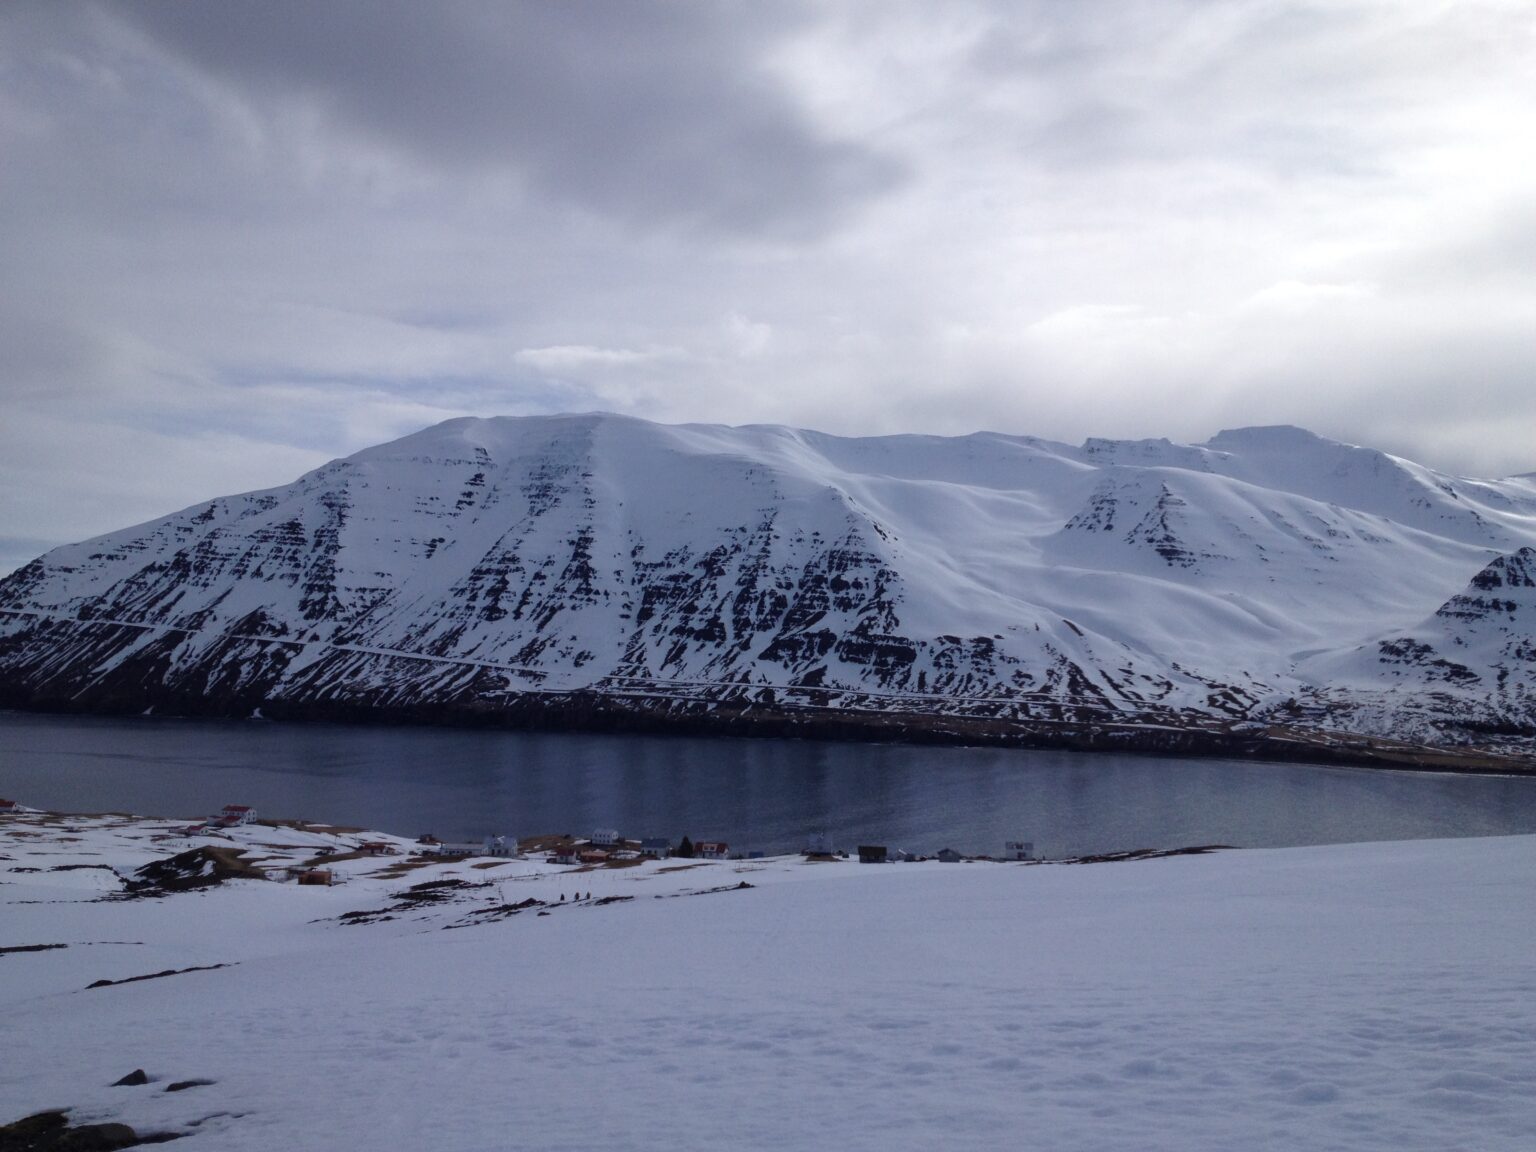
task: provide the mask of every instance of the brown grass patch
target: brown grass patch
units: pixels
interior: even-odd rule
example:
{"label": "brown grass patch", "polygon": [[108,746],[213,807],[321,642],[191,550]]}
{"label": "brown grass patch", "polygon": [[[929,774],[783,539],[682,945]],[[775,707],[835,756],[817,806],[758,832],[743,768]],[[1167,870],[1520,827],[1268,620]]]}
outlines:
{"label": "brown grass patch", "polygon": [[393,862],[376,872],[364,874],[369,878],[388,879],[395,879],[408,875],[413,871],[439,863],[436,858],[428,857],[412,857]]}

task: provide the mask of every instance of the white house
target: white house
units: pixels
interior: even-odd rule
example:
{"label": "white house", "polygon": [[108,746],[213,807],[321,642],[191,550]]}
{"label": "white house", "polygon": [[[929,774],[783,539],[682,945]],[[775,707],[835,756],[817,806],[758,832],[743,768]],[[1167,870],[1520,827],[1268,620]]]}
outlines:
{"label": "white house", "polygon": [[0,799],[0,814],[14,814],[22,810],[20,806],[16,801],[5,799]]}
{"label": "white house", "polygon": [[727,842],[699,842],[696,846],[696,856],[701,859],[722,860],[728,858],[729,848]]}
{"label": "white house", "polygon": [[1022,861],[1032,860],[1033,856],[1033,842],[1019,841],[1006,841],[1004,859]]}
{"label": "white house", "polygon": [[232,804],[224,806],[217,822],[225,826],[243,825],[253,823],[257,817],[255,809],[245,805]]}
{"label": "white house", "polygon": [[433,854],[444,857],[466,857],[483,855],[483,842],[442,842],[427,850]]}
{"label": "white house", "polygon": [[482,854],[488,856],[508,858],[517,856],[517,840],[499,834],[498,836],[487,836],[483,843]]}
{"label": "white house", "polygon": [[601,828],[596,830],[591,834],[590,841],[594,846],[603,847],[612,847],[618,844],[620,838],[618,830]]}
{"label": "white house", "polygon": [[670,854],[670,845],[668,840],[664,838],[646,838],[641,841],[640,852],[643,857],[651,859],[666,859]]}

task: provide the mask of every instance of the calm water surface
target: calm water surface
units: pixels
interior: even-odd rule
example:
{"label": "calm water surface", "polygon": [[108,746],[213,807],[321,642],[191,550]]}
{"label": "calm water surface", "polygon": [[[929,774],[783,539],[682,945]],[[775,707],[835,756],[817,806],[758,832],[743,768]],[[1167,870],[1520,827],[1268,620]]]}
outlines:
{"label": "calm water surface", "polygon": [[576,735],[139,719],[66,718],[0,713],[0,795],[28,806],[73,811],[117,810],[189,818],[234,803],[252,804],[264,815],[359,825],[409,835],[429,831],[446,838],[574,832],[610,825],[629,835],[726,839],[736,850],[795,851],[819,828],[841,847],[873,842],[927,853],[949,845],[964,851],[1000,853],[1005,839],[1032,840],[1046,856],[1218,842],[1247,847],[1536,832],[1536,780],[1434,775],[1308,766],[1050,752],[765,740]]}

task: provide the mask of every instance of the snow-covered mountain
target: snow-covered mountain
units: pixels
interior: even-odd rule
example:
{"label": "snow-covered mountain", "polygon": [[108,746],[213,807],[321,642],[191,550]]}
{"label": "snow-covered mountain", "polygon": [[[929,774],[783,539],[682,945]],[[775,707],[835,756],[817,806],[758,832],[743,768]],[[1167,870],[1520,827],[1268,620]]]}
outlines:
{"label": "snow-covered mountain", "polygon": [[1188,736],[1314,738],[1316,731],[1517,749],[1536,731],[1536,482],[1467,480],[1289,427],[1230,430],[1201,445],[1091,440],[1080,447],[1011,436],[841,438],[782,427],[665,426],[609,415],[454,420],[319,468],[286,487],[213,500],[146,524],[51,552],[0,582],[0,701],[28,706],[579,724],[645,723],[781,730],[798,724],[890,734],[1131,743]]}

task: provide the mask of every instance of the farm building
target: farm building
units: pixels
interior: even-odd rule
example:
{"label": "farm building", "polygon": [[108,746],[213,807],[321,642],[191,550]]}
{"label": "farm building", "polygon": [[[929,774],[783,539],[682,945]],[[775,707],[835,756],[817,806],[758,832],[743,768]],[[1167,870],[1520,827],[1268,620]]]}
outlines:
{"label": "farm building", "polygon": [[225,805],[217,819],[218,823],[224,826],[233,826],[253,823],[256,819],[256,813],[255,809],[245,805],[232,804]]}
{"label": "farm building", "polygon": [[16,801],[5,799],[0,799],[0,814],[14,814],[20,811],[20,806]]}
{"label": "farm building", "polygon": [[670,854],[670,843],[666,838],[645,838],[641,841],[640,852],[643,857],[650,859],[666,859]]}
{"label": "farm building", "polygon": [[719,860],[728,859],[729,847],[726,842],[713,842],[703,841],[696,845],[696,856],[702,859]]}
{"label": "farm building", "polygon": [[859,845],[858,850],[859,863],[883,863],[888,861],[888,850],[886,846],[880,845]]}
{"label": "farm building", "polygon": [[936,857],[939,861],[948,863],[961,862],[963,858],[962,854],[951,848],[947,847],[936,852]]}
{"label": "farm building", "polygon": [[594,831],[589,839],[592,844],[599,847],[612,847],[618,844],[620,838],[619,831],[612,829],[602,828]]}

